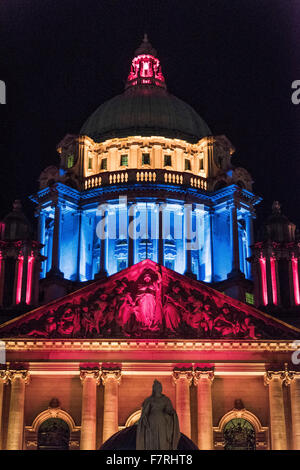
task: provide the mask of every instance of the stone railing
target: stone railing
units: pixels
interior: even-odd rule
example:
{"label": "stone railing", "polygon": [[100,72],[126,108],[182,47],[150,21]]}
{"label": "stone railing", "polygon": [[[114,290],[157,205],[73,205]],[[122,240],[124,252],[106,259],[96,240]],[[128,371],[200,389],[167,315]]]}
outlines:
{"label": "stone railing", "polygon": [[193,188],[205,190],[207,189],[207,180],[203,177],[194,175],[186,172],[179,172],[160,169],[155,170],[149,169],[142,170],[140,169],[127,169],[129,170],[124,170],[108,172],[103,172],[99,174],[87,177],[84,181],[84,190],[105,186],[128,183],[155,183],[179,185],[191,186]]}

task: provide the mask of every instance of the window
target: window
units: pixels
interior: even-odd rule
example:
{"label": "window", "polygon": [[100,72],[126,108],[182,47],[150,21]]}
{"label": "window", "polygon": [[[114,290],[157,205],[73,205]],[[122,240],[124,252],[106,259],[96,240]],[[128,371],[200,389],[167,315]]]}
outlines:
{"label": "window", "polygon": [[203,158],[200,158],[199,163],[199,171],[203,170],[204,168],[204,162]]}
{"label": "window", "polygon": [[88,159],[88,168],[90,171],[93,167],[93,159],[94,158],[90,157]]}
{"label": "window", "polygon": [[164,155],[164,164],[165,168],[167,166],[172,166],[172,159],[171,155]]}
{"label": "window", "polygon": [[128,166],[128,155],[126,154],[122,154],[120,160],[120,166]]}
{"label": "window", "polygon": [[191,169],[191,161],[189,159],[185,159],[185,171],[190,171]]}
{"label": "window", "polygon": [[127,267],[127,263],[126,259],[118,259],[117,262],[117,270],[118,272],[126,268]]}
{"label": "window", "polygon": [[142,156],[142,165],[150,165],[150,153],[143,153]]}
{"label": "window", "polygon": [[174,259],[166,259],[165,262],[165,267],[169,269],[174,270],[175,266],[175,262]]}
{"label": "window", "polygon": [[234,418],[227,423],[224,428],[224,450],[255,450],[256,446],[256,441],[255,430],[250,422],[242,418]]}
{"label": "window", "polygon": [[74,164],[74,155],[68,155],[67,158],[67,168],[71,168]]}
{"label": "window", "polygon": [[101,161],[101,170],[107,170],[107,159],[105,158],[104,157]]}
{"label": "window", "polygon": [[252,293],[246,292],[245,297],[246,303],[253,305],[254,305],[254,295]]}

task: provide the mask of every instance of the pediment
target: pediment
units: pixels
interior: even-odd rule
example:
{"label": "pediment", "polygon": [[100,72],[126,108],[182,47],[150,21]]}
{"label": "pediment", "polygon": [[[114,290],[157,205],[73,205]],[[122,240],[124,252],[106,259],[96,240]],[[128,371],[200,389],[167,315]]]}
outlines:
{"label": "pediment", "polygon": [[150,260],[145,260],[137,264],[105,279],[98,280],[79,290],[25,314],[0,326],[0,338],[118,338],[141,339],[153,338],[164,339],[172,338],[193,339],[248,340],[291,339],[300,337],[300,330],[268,315],[248,305],[235,300],[213,289],[206,284],[189,278],[159,265]]}

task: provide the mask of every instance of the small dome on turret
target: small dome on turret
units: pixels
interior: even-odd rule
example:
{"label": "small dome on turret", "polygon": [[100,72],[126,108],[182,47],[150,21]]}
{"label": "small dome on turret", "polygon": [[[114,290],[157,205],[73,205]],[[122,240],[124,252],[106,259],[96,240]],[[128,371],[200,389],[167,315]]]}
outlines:
{"label": "small dome on turret", "polygon": [[27,240],[31,238],[32,234],[32,228],[30,223],[25,215],[22,210],[22,205],[20,200],[15,200],[13,204],[13,210],[7,215],[3,218],[2,223],[3,227],[2,230],[2,234],[1,238],[6,241],[23,240]]}
{"label": "small dome on turret", "polygon": [[136,49],[135,54],[135,56],[144,55],[152,55],[153,57],[157,57],[157,53],[156,49],[154,49],[148,39],[148,37],[146,33],[145,32],[143,40],[140,46]]}
{"label": "small dome on turret", "polygon": [[262,234],[263,240],[268,240],[280,242],[290,242],[295,240],[296,227],[286,216],[282,214],[281,210],[281,206],[278,201],[274,201],[272,205],[272,213],[267,219],[263,227]]}

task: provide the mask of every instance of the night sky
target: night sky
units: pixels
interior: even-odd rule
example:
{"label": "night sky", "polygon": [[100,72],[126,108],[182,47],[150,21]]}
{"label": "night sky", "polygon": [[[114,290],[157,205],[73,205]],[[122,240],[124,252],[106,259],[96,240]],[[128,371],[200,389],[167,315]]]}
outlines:
{"label": "night sky", "polygon": [[232,164],[245,167],[252,175],[255,182],[254,192],[264,198],[258,211],[258,222],[269,214],[272,201],[277,198],[282,204],[284,213],[300,227],[300,170],[300,106],[293,105],[291,99],[291,83],[300,78],[300,0],[80,0],[0,0],[0,79],[7,83],[7,105],[0,105],[0,140],[1,169],[0,216],[8,212],[15,198],[22,198],[28,216],[32,216],[33,207],[27,196],[39,190],[37,180],[42,170],[49,165],[58,165],[56,146],[66,133],[78,133],[84,121],[104,101],[122,92],[134,52],[146,31],[151,43],[157,50],[169,91],[190,104],[206,120],[214,135],[225,134],[237,149]]}

